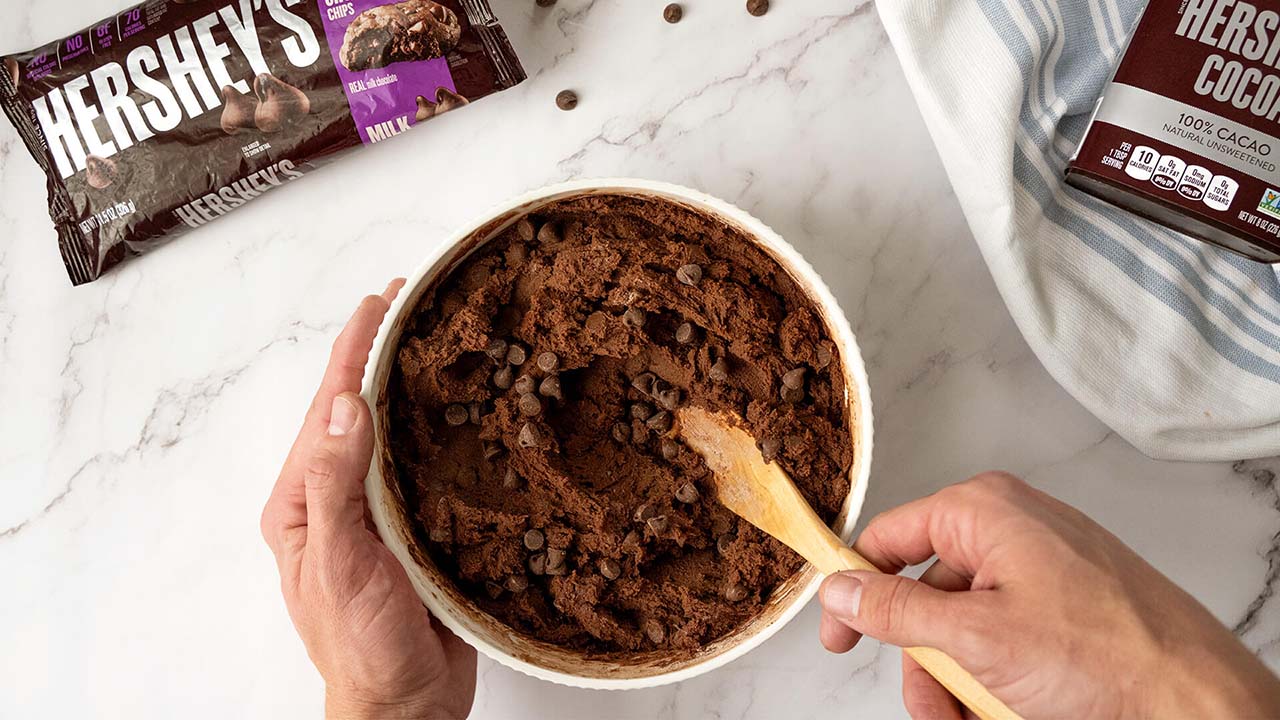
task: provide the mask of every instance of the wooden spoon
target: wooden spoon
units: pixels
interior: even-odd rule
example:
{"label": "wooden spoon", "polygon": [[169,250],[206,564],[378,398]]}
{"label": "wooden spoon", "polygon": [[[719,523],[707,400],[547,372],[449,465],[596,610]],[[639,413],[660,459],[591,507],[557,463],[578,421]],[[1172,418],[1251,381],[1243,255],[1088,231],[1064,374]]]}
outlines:
{"label": "wooden spoon", "polygon": [[[688,406],[678,412],[679,432],[690,446],[702,455],[715,476],[715,491],[720,502],[728,509],[797,552],[825,575],[847,570],[879,571],[876,567],[844,543],[820,518],[777,464],[766,464],[752,436],[741,428],[737,417]],[[980,718],[994,720],[1020,718],[949,656],[934,648],[912,647],[903,650]]]}

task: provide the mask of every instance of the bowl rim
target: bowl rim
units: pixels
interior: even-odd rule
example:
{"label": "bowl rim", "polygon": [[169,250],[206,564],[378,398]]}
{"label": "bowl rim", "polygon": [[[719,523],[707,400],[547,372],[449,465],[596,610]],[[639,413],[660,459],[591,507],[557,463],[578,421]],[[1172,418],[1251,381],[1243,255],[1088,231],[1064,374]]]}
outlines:
{"label": "bowl rim", "polygon": [[[527,191],[496,204],[467,223],[461,225],[423,259],[392,304],[373,343],[364,370],[361,393],[371,409],[375,427],[375,445],[379,440],[378,390],[386,380],[377,373],[385,354],[398,349],[399,337],[392,344],[390,334],[416,299],[418,290],[452,267],[441,267],[441,261],[473,235],[510,211],[558,196],[587,192],[633,192],[665,198],[706,210],[733,221],[773,256],[785,260],[784,269],[800,276],[793,278],[826,310],[823,320],[837,346],[846,374],[846,392],[855,393],[854,462],[850,472],[850,491],[845,501],[846,516],[837,533],[845,542],[851,542],[866,496],[870,478],[874,434],[871,395],[864,361],[847,317],[835,297],[807,260],[772,228],[742,208],[697,190],[666,182],[639,179],[605,177],[560,182]],[[382,506],[385,484],[379,465],[380,450],[376,446],[365,483],[366,497],[378,535],[404,568],[423,604],[449,630],[495,662],[533,677],[573,687],[611,690],[655,687],[686,680],[723,666],[745,655],[778,632],[808,605],[823,578],[815,573],[795,594],[774,619],[721,652],[678,669],[637,677],[619,678],[582,676],[547,668],[513,654],[471,631],[423,585],[428,583],[406,544],[390,528]],[[805,563],[799,573],[811,572],[811,566]]]}

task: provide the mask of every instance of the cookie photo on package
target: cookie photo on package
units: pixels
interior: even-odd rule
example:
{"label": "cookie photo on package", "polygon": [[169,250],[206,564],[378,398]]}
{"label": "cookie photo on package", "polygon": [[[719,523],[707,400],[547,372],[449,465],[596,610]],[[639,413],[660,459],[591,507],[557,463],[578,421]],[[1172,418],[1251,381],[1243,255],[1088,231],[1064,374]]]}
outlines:
{"label": "cookie photo on package", "polygon": [[517,84],[526,78],[512,47],[485,0],[183,0],[154,0],[131,7],[75,34],[31,51],[3,56],[0,104],[48,179],[49,207],[64,261],[73,284],[89,283],[118,263],[203,226],[262,195],[291,183],[351,148],[389,140],[436,116]]}

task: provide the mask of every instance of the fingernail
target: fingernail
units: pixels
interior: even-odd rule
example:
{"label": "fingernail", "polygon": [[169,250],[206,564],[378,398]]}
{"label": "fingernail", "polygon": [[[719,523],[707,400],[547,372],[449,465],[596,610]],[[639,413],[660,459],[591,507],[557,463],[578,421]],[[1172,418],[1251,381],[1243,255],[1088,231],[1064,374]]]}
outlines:
{"label": "fingernail", "polygon": [[348,433],[355,425],[358,417],[357,410],[353,403],[344,396],[340,395],[335,397],[331,411],[331,418],[328,430],[329,436],[342,436]]}
{"label": "fingernail", "polygon": [[836,574],[829,578],[823,590],[822,604],[827,611],[840,618],[851,619],[856,617],[859,610],[862,592],[862,582],[854,576],[843,574]]}

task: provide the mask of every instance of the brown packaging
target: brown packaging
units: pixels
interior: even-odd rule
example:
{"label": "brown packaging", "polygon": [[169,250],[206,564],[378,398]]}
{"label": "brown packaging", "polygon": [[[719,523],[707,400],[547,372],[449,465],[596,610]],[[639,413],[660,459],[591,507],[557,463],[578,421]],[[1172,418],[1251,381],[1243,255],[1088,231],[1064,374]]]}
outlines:
{"label": "brown packaging", "polygon": [[1280,72],[1280,15],[1271,3],[1235,2],[1231,0],[1187,0],[1182,3],[1152,0],[1141,17],[1066,174],[1068,184],[1169,227],[1262,262],[1280,263]]}
{"label": "brown packaging", "polygon": [[351,148],[388,139],[425,120],[521,82],[526,77],[510,44],[484,0],[150,0],[42,48],[3,57],[0,104],[48,179],[49,208],[72,283],[89,283],[119,262],[200,227],[263,194],[295,180]]}

